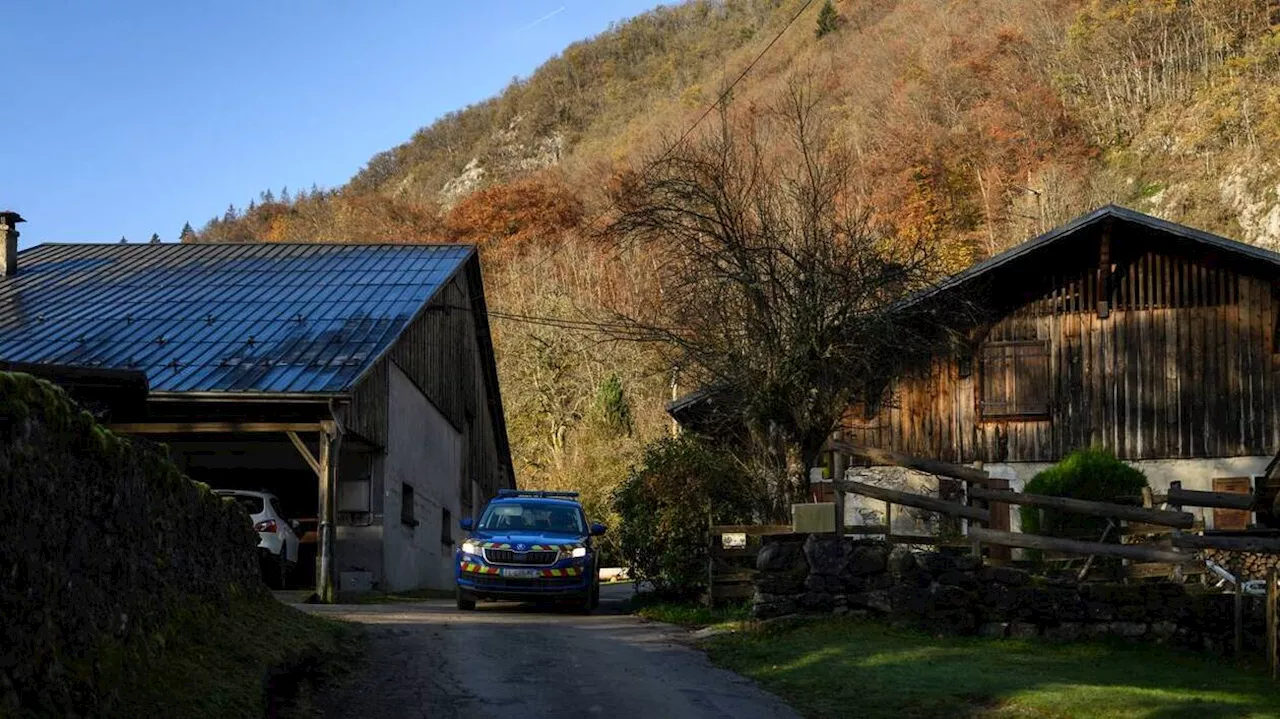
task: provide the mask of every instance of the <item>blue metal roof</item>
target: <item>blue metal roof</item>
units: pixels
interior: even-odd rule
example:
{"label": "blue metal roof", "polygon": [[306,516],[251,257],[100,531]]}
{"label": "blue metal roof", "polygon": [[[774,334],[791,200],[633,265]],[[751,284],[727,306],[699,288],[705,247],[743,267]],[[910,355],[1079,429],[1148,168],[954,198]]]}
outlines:
{"label": "blue metal roof", "polygon": [[209,392],[283,394],[332,394],[345,392],[388,349],[412,318],[475,252],[469,245],[189,244],[45,244],[20,252],[18,274],[0,279],[0,361],[144,370],[153,392]]}

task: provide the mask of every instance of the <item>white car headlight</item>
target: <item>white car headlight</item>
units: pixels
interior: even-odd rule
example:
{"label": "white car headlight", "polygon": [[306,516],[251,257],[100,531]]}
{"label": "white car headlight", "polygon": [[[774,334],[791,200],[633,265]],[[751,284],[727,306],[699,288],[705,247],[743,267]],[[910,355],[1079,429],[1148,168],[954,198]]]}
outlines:
{"label": "white car headlight", "polygon": [[573,558],[582,558],[586,556],[587,552],[586,547],[576,547],[572,549],[571,556]]}
{"label": "white car headlight", "polygon": [[463,542],[462,547],[463,554],[480,555],[481,550],[478,544],[470,540],[468,540]]}

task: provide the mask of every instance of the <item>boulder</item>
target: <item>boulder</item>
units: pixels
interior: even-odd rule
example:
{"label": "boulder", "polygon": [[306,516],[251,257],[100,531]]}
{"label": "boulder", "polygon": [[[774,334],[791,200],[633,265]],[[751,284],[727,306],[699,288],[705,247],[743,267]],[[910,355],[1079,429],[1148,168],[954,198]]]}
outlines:
{"label": "boulder", "polygon": [[887,554],[887,568],[889,572],[897,576],[905,575],[916,571],[919,567],[915,554],[905,547],[899,546],[894,548]]}
{"label": "boulder", "polygon": [[1178,631],[1178,627],[1176,623],[1171,621],[1162,621],[1160,622],[1153,622],[1150,626],[1150,633],[1153,638],[1163,642],[1173,639]]}
{"label": "boulder", "polygon": [[982,561],[980,557],[970,554],[953,557],[957,571],[968,572],[973,572],[979,570],[982,566]]}
{"label": "boulder", "polygon": [[804,588],[810,592],[815,592],[827,594],[841,593],[845,591],[844,583],[837,577],[828,575],[814,574],[810,574],[806,579],[804,583]]}
{"label": "boulder", "polygon": [[943,574],[950,571],[954,571],[956,567],[953,557],[943,554],[935,552],[931,552],[918,555],[917,559],[921,567],[926,571],[935,576]]}
{"label": "boulder", "polygon": [[777,572],[802,571],[807,573],[807,568],[804,564],[803,557],[799,544],[794,542],[769,542],[762,547],[756,557],[756,569],[763,572]]}
{"label": "boulder", "polygon": [[831,536],[825,536],[810,534],[804,544],[804,554],[809,566],[809,573],[836,576],[843,574],[848,566],[852,548],[850,542]]}
{"label": "boulder", "polygon": [[854,549],[848,561],[848,571],[855,575],[866,575],[879,574],[885,572],[887,567],[888,552],[881,547],[867,546],[862,546]]}
{"label": "boulder", "polygon": [[997,583],[1008,586],[1021,587],[1030,583],[1030,575],[1025,571],[1009,567],[995,567],[989,566],[981,569],[978,573],[979,581]]}
{"label": "boulder", "polygon": [[940,584],[933,590],[931,606],[936,609],[955,609],[969,607],[973,602],[973,595],[958,586]]}
{"label": "boulder", "polygon": [[800,608],[810,611],[829,612],[834,608],[834,595],[829,593],[821,592],[810,592],[801,596],[799,603]]}
{"label": "boulder", "polygon": [[1115,620],[1115,608],[1111,605],[1103,602],[1095,601],[1085,601],[1085,613],[1088,620],[1098,622],[1109,622]]}
{"label": "boulder", "polygon": [[[767,602],[754,602],[751,609],[751,614],[754,618],[761,619],[766,619],[793,614],[798,610],[798,605],[796,601],[789,597],[779,597],[777,601]],[[761,595],[757,595],[758,600]]]}
{"label": "boulder", "polygon": [[806,587],[806,577],[802,576],[798,577],[782,574],[761,574],[756,577],[754,584],[757,592],[768,594],[797,594],[803,592]]}
{"label": "boulder", "polygon": [[886,614],[892,612],[893,608],[892,601],[889,592],[885,591],[874,591],[848,597],[851,606],[863,606]]}
{"label": "boulder", "polygon": [[949,571],[938,576],[937,580],[940,584],[961,587],[967,590],[975,591],[980,589],[982,585],[973,573],[969,573],[960,571]]}

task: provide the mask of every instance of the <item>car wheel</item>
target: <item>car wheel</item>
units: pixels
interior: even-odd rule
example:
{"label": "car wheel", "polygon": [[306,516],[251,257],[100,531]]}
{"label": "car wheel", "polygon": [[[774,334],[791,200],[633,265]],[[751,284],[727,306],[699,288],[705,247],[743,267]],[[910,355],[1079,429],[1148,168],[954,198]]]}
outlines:
{"label": "car wheel", "polygon": [[474,610],[476,606],[476,602],[474,598],[464,592],[458,588],[456,596],[456,605],[458,610],[465,611],[470,611]]}

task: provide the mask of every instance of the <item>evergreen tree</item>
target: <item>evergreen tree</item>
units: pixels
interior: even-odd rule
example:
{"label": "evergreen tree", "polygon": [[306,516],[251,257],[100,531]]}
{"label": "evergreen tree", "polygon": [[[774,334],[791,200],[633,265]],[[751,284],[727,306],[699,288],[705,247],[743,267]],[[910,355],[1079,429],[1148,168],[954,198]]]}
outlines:
{"label": "evergreen tree", "polygon": [[233,204],[230,204],[223,217],[223,220],[227,222],[232,222],[237,219],[238,213],[236,209]]}
{"label": "evergreen tree", "polygon": [[282,188],[280,195],[280,202],[288,205],[291,201],[289,191],[287,186]]}
{"label": "evergreen tree", "polygon": [[839,16],[831,0],[826,0],[819,12],[817,20],[817,27],[815,33],[817,38],[821,38],[826,35],[835,31],[838,27]]}
{"label": "evergreen tree", "polygon": [[260,195],[263,204],[270,204],[275,202],[275,198],[274,194],[271,189],[267,189],[265,192]]}
{"label": "evergreen tree", "polygon": [[123,236],[119,239],[121,244],[125,244],[128,242],[125,236],[121,235]]}
{"label": "evergreen tree", "polygon": [[185,222],[183,227],[179,235],[179,241],[186,242],[194,240],[196,234],[189,222]]}
{"label": "evergreen tree", "polygon": [[149,241],[150,244],[161,244],[161,239],[158,233],[153,233]]}
{"label": "evergreen tree", "polygon": [[612,374],[601,386],[597,393],[597,404],[605,425],[618,435],[631,435],[633,427],[632,416],[629,400],[626,395],[621,381],[617,374]]}

